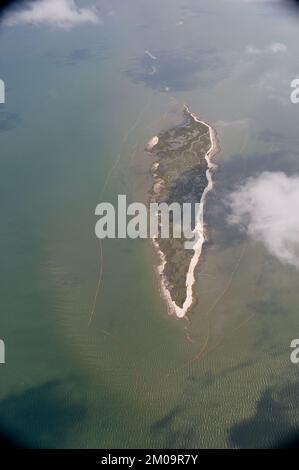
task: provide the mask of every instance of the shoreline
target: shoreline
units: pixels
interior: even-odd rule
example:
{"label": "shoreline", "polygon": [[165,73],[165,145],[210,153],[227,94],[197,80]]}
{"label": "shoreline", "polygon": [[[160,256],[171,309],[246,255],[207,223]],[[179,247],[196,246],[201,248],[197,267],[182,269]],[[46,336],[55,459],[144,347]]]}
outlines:
{"label": "shoreline", "polygon": [[179,307],[172,298],[169,290],[167,287],[166,279],[163,274],[166,263],[165,255],[161,250],[159,245],[155,238],[152,238],[152,242],[159,255],[161,262],[157,267],[158,272],[161,280],[161,292],[167,303],[168,310],[169,314],[176,315],[178,319],[184,318],[187,313],[194,303],[195,299],[194,300],[193,286],[195,282],[195,269],[201,257],[203,246],[206,240],[204,229],[204,205],[207,195],[213,188],[212,170],[215,170],[216,166],[212,161],[213,157],[220,151],[216,130],[208,123],[202,120],[195,114],[190,111],[187,105],[184,105],[184,110],[191,116],[193,120],[208,127],[211,145],[205,156],[208,167],[206,173],[208,183],[203,193],[199,203],[199,209],[196,226],[193,232],[197,238],[194,247],[193,246],[194,253],[191,259],[186,277],[186,297],[183,306]]}

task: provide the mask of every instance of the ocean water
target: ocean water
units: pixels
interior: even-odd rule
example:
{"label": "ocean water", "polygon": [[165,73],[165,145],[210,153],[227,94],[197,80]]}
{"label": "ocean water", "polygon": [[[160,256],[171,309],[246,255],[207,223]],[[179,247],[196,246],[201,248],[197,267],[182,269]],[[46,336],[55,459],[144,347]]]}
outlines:
{"label": "ocean water", "polygon": [[[1,195],[0,334],[6,345],[6,364],[0,366],[0,429],[25,445],[37,447],[128,448],[274,447],[293,436],[299,425],[297,367],[290,362],[290,341],[299,334],[298,295],[299,272],[275,259],[261,246],[227,224],[226,196],[239,184],[263,171],[298,173],[298,107],[290,102],[290,83],[298,72],[299,16],[280,2],[243,2],[236,0],[154,0],[98,1],[100,23],[61,28],[58,24],[0,26],[0,77],[6,82],[6,105],[0,105],[0,191]],[[149,184],[149,157],[143,152],[147,141],[160,130],[170,126],[184,103],[217,129],[221,150],[216,159],[215,189],[207,201],[206,216],[211,236],[198,271],[196,286],[198,301],[187,319],[179,320],[168,315],[154,270],[155,258],[148,240],[106,240],[100,245],[94,234],[96,204],[102,201],[116,202],[118,194],[127,194],[129,200],[143,200]],[[276,53],[271,46],[279,43],[286,46]],[[93,1],[76,2],[88,7]]]}

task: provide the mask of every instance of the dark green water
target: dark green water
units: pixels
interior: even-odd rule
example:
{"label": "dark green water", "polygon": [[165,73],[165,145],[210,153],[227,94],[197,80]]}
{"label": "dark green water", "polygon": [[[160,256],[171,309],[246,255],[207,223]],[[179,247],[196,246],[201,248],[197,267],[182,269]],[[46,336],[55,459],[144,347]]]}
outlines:
{"label": "dark green water", "polygon": [[[0,107],[1,302],[0,333],[6,344],[6,364],[0,367],[0,426],[17,439],[32,446],[113,448],[118,447],[270,447],[289,437],[299,425],[297,368],[290,361],[290,341],[299,334],[298,299],[298,272],[271,257],[261,246],[254,244],[226,225],[222,198],[238,182],[263,170],[299,171],[297,144],[299,108],[289,102],[289,83],[296,76],[299,38],[299,18],[276,5],[233,1],[152,0],[100,1],[100,24],[80,24],[68,29],[51,26],[0,26],[0,78],[5,80],[7,91],[6,104]],[[101,271],[98,242],[94,234],[94,209],[101,200],[115,202],[118,194],[127,194],[132,201],[142,192],[147,173],[143,148],[150,137],[170,123],[178,105],[184,103],[217,127],[221,148],[215,191],[208,200],[207,215],[212,231],[212,242],[207,249],[197,282],[198,302],[188,321],[169,317],[154,274],[152,253],[147,242],[128,240],[110,240],[103,243],[103,263]],[[249,45],[262,49],[275,42],[286,44],[288,54],[251,54],[246,52]],[[151,59],[144,51],[148,50],[158,58],[157,74],[150,75]],[[94,312],[93,305],[101,272],[102,280]]]}

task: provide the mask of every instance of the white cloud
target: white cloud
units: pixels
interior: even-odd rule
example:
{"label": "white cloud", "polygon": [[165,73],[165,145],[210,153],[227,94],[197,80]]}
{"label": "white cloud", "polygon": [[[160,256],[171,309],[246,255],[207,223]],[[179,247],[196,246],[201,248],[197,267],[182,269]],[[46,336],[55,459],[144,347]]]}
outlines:
{"label": "white cloud", "polygon": [[289,264],[299,269],[299,218],[298,214],[299,202],[299,176],[290,177],[281,172],[265,172],[256,178],[251,178],[241,187],[230,195],[229,200],[231,211],[229,222],[244,228],[253,240],[263,243],[270,253],[278,258],[281,262]]}
{"label": "white cloud", "polygon": [[288,54],[288,48],[286,44],[278,42],[275,42],[263,48],[258,48],[252,45],[247,46],[246,51],[248,54],[253,55],[275,54]]}
{"label": "white cloud", "polygon": [[84,23],[98,23],[99,19],[96,11],[93,7],[83,8],[79,8],[75,2],[75,0],[37,0],[39,1],[30,2],[23,8],[11,11],[7,13],[3,20],[4,24],[10,26],[14,26],[20,24],[32,24],[36,25],[47,24],[51,26],[65,28],[70,28],[76,25]]}
{"label": "white cloud", "polygon": [[283,43],[275,42],[277,43],[272,43],[269,47],[269,51],[275,54],[280,53],[288,53],[288,46]]}

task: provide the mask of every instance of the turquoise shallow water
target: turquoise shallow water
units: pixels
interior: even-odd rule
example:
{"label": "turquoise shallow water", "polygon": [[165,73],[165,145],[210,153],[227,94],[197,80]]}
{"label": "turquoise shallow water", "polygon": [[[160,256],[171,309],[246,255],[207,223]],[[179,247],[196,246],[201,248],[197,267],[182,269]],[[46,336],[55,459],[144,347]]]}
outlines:
{"label": "turquoise shallow water", "polygon": [[[298,109],[289,102],[289,82],[296,74],[298,46],[298,23],[295,16],[270,5],[241,5],[228,1],[202,2],[175,0],[162,2],[129,0],[125,2],[100,3],[101,22],[96,25],[82,24],[70,29],[29,26],[1,27],[0,76],[7,84],[7,102],[0,110],[1,265],[0,270],[1,307],[0,335],[5,341],[7,362],[0,369],[0,426],[26,445],[49,447],[178,447],[271,447],[289,436],[298,427],[297,368],[289,362],[289,345],[298,330],[298,272],[275,261],[266,251],[226,225],[222,198],[237,182],[263,170],[282,170],[298,173],[297,140]],[[221,146],[215,189],[205,209],[212,236],[197,278],[198,301],[188,322],[169,317],[159,291],[153,267],[153,254],[148,243],[131,240],[110,240],[103,243],[102,281],[92,319],[91,314],[101,270],[98,243],[94,235],[94,210],[100,199],[115,202],[118,194],[127,194],[130,200],[141,197],[148,182],[148,164],[143,149],[148,139],[172,122],[180,104],[185,103],[217,127]],[[250,43],[262,49],[275,41],[286,43],[289,54],[253,56],[245,53]],[[154,77],[149,73],[151,64],[147,49],[158,58],[158,72]]]}

